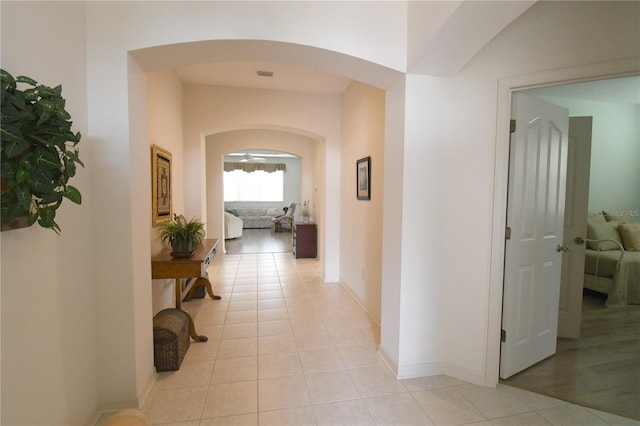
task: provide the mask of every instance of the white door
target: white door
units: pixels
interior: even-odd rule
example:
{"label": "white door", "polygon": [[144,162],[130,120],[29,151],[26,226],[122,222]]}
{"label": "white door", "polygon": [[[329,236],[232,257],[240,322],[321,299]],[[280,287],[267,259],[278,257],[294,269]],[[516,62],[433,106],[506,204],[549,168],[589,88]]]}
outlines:
{"label": "white door", "polygon": [[509,183],[507,209],[507,226],[510,230],[510,238],[506,239],[502,328],[503,342],[501,346],[500,377],[507,378],[555,353],[556,347],[559,299],[563,245],[563,229],[565,202],[565,189],[569,118],[567,109],[520,94],[514,94],[512,106],[512,117],[516,124],[515,132],[511,135]]}
{"label": "white door", "polygon": [[564,234],[564,245],[570,249],[563,257],[559,307],[558,337],[576,338],[580,337],[580,331],[584,274],[586,229],[588,212],[588,201],[591,149],[592,117],[571,117],[569,121],[569,141],[567,171]]}

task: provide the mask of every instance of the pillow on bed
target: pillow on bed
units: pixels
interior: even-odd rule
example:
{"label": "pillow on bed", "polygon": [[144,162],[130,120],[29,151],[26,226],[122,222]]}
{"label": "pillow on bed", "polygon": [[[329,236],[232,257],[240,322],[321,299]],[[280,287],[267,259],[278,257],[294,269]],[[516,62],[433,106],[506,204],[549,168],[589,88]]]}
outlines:
{"label": "pillow on bed", "polygon": [[603,211],[600,211],[600,212],[588,215],[588,221],[590,221],[600,223],[604,223],[608,222]]}
{"label": "pillow on bed", "polygon": [[606,220],[608,222],[627,223],[629,219],[625,211],[612,211],[604,210],[603,213]]}
{"label": "pillow on bed", "polygon": [[617,227],[622,238],[624,247],[626,251],[640,251],[640,223],[630,223],[626,224],[621,224]]}
{"label": "pillow on bed", "polygon": [[[587,238],[594,240],[612,239],[622,243],[622,239],[618,230],[618,223],[614,222],[598,223],[599,222],[587,221]],[[601,251],[616,250],[621,249],[618,245],[610,241],[598,243],[588,242],[588,248],[595,250],[600,249]]]}

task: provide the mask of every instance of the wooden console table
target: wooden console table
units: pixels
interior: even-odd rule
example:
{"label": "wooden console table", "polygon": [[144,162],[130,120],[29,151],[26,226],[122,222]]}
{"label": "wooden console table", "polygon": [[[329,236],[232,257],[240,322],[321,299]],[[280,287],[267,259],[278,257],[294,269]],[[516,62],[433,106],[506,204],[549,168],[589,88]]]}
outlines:
{"label": "wooden console table", "polygon": [[[196,248],[193,255],[187,258],[175,258],[171,256],[171,248],[166,248],[159,254],[151,258],[152,276],[153,279],[164,279],[171,278],[175,279],[175,304],[177,309],[181,309],[181,303],[184,298],[183,293],[188,296],[196,287],[205,286],[208,294],[212,299],[217,300],[222,298],[214,294],[208,277],[207,268],[217,251],[218,239],[205,239]],[[206,342],[208,338],[202,335],[198,335],[195,330],[195,326],[192,317],[187,313],[189,320],[189,329],[190,335],[195,341]],[[183,290],[180,280],[183,278],[196,278],[189,281]]]}

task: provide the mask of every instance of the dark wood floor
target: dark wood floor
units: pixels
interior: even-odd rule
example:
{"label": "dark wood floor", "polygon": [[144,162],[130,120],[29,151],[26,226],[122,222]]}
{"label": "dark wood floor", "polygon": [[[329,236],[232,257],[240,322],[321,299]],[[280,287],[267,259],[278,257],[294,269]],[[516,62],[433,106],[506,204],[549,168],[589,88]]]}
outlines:
{"label": "dark wood floor", "polygon": [[273,253],[292,252],[292,234],[289,232],[275,232],[270,229],[243,229],[243,234],[240,238],[225,240],[226,254],[236,254]]}
{"label": "dark wood floor", "polygon": [[631,305],[624,307],[608,308],[603,305],[607,296],[588,290],[584,291],[581,330],[581,337],[577,339],[559,338],[555,355],[502,382],[581,405],[640,420],[640,305]]}

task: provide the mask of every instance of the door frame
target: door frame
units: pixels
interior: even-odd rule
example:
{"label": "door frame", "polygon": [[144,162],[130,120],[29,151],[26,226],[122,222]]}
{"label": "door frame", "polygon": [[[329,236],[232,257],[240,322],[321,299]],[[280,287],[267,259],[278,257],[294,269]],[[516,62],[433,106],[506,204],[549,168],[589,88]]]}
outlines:
{"label": "door frame", "polygon": [[606,79],[640,74],[637,58],[541,72],[502,78],[498,80],[498,88],[496,134],[496,144],[494,170],[493,218],[492,225],[489,297],[485,374],[485,382],[487,386],[496,386],[499,381],[500,343],[500,334],[502,319],[506,217],[509,167],[509,142],[510,138],[509,125],[511,117],[511,102],[513,92],[532,88]]}

